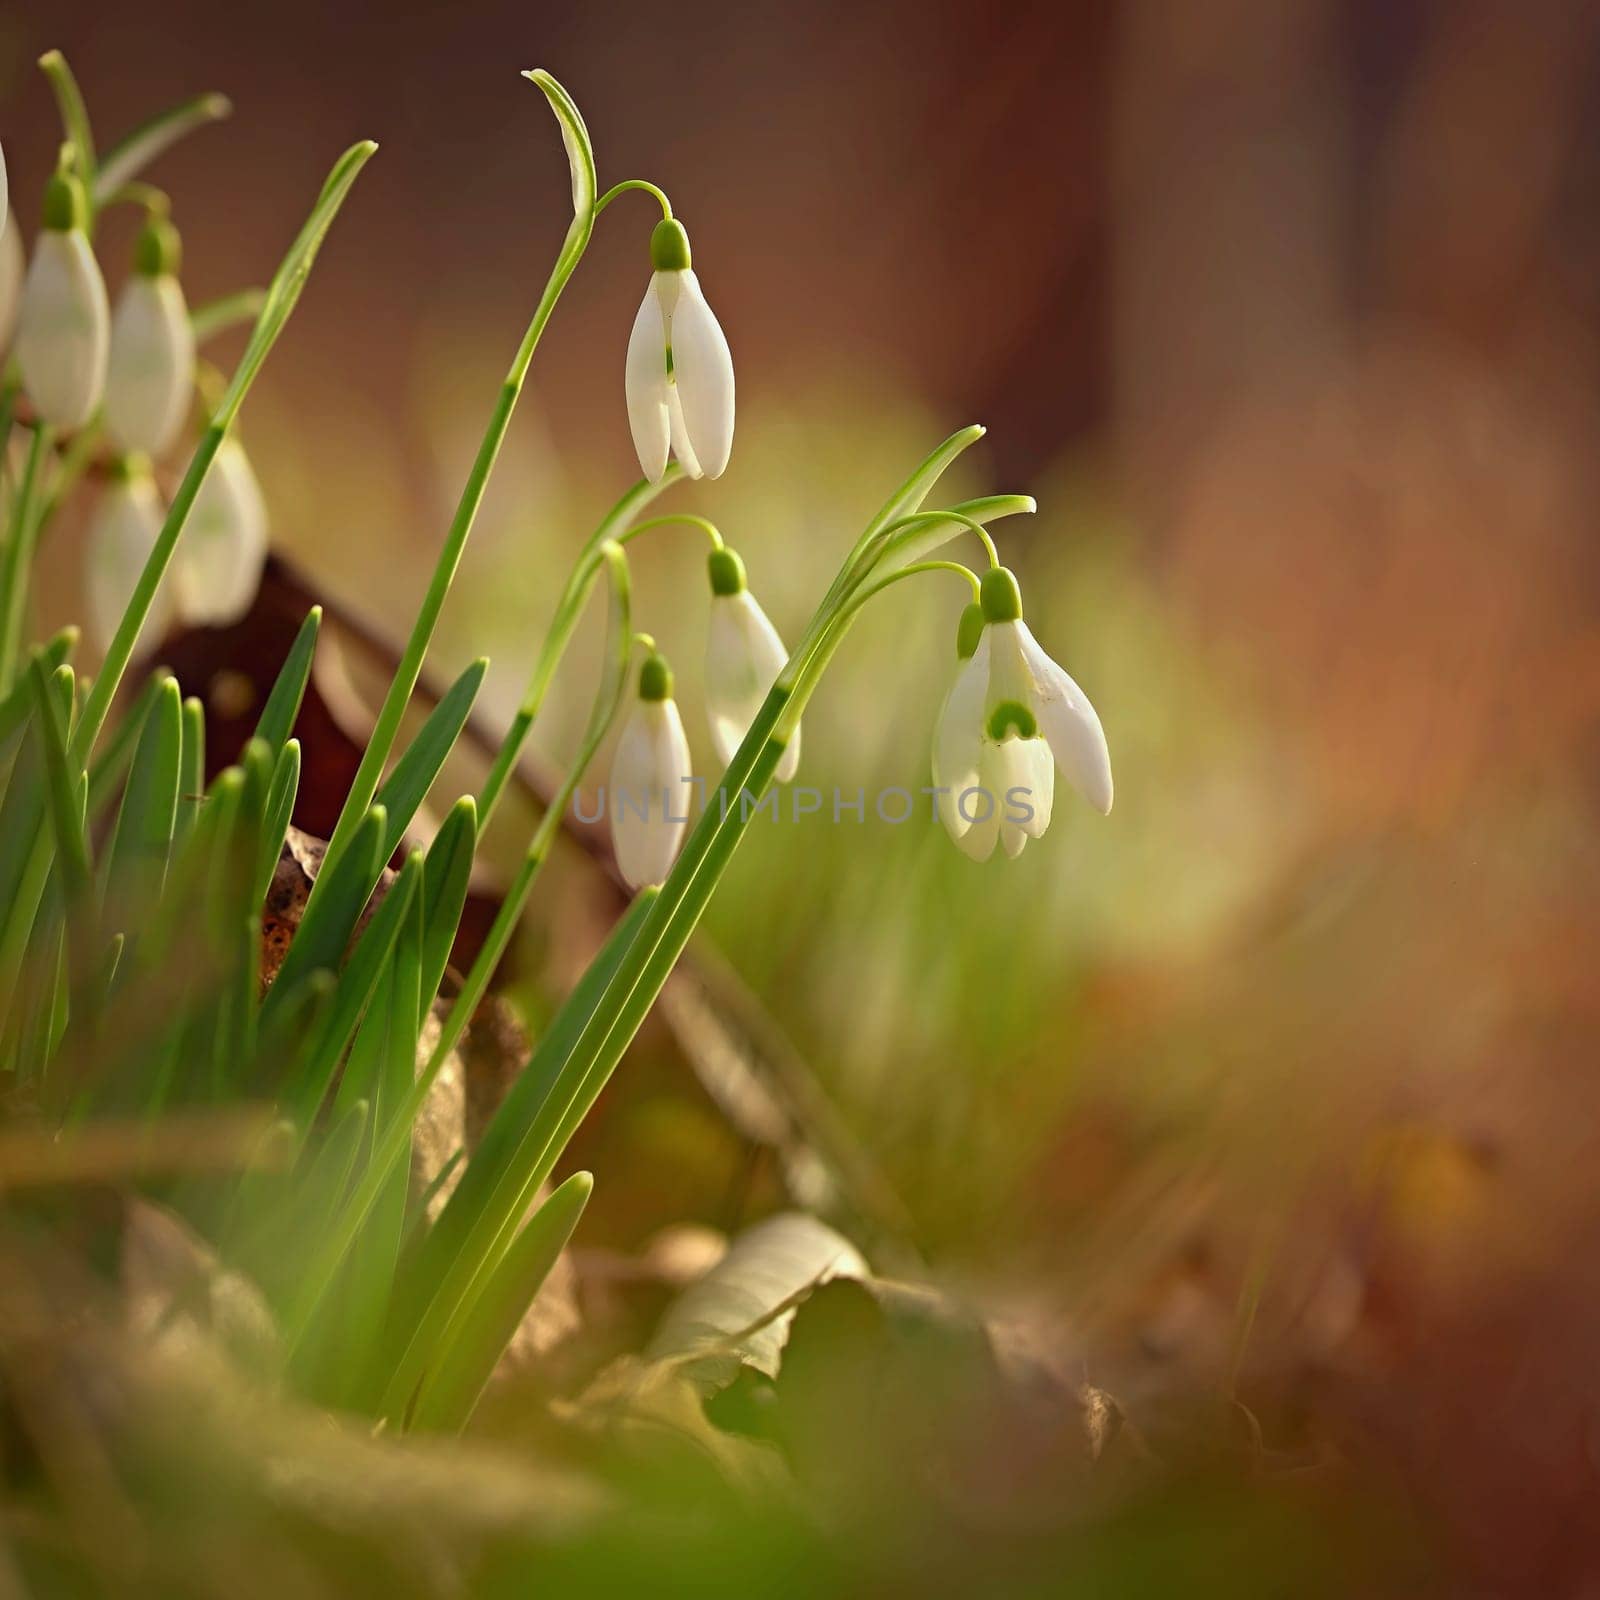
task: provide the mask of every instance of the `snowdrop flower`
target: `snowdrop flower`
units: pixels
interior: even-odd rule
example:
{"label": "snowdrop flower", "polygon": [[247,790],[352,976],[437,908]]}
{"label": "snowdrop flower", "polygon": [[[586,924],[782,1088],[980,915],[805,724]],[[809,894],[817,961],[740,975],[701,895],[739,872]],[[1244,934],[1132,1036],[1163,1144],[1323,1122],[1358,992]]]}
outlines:
{"label": "snowdrop flower", "polygon": [[[724,765],[732,760],[789,656],[774,626],[748,590],[744,565],[734,550],[724,547],[712,551],[708,566],[713,596],[707,634],[705,690],[713,746]],[[800,754],[800,732],[797,726],[775,773],[779,781],[790,782],[797,770]]]}
{"label": "snowdrop flower", "polygon": [[618,869],[631,887],[637,889],[663,882],[675,860],[687,826],[692,775],[689,747],[673,694],[673,676],[663,656],[652,652],[641,669],[637,696],[620,736],[610,775],[613,844]]}
{"label": "snowdrop flower", "polygon": [[187,305],[177,275],[181,251],[177,230],[165,219],[153,219],[142,232],[136,248],[134,272],[119,298],[112,322],[104,407],[105,425],[112,443],[121,451],[139,450],[153,456],[163,456],[175,441],[186,414],[193,383],[195,352]]}
{"label": "snowdrop flower", "polygon": [[109,307],[104,281],[86,235],[87,203],[81,183],[69,174],[57,173],[47,185],[43,223],[24,288],[16,350],[24,385],[42,421],[70,430],[83,426],[98,408],[104,391],[109,343]]}
{"label": "snowdrop flower", "polygon": [[941,710],[934,739],[933,776],[941,818],[958,846],[975,860],[988,859],[998,840],[1012,858],[1047,829],[1052,813],[1055,767],[1099,812],[1110,813],[1113,793],[1109,756],[1099,717],[1075,682],[1039,647],[1023,620],[1017,580],[1006,568],[994,568],[983,577],[980,605],[967,608],[957,639],[963,663]]}
{"label": "snowdrop flower", "polygon": [[26,269],[26,262],[20,229],[14,216],[7,213],[0,223],[0,270],[0,353],[9,349],[16,330]]}
{"label": "snowdrop flower", "polygon": [[[87,540],[85,581],[91,637],[103,653],[114,635],[162,527],[166,515],[146,459],[136,455],[120,458],[113,467],[112,477],[95,510]],[[162,590],[145,624],[145,636],[157,640],[165,633],[171,609]]]}
{"label": "snowdrop flower", "polygon": [[241,444],[229,437],[221,444],[191,508],[176,552],[178,609],[185,622],[193,626],[227,627],[243,617],[254,600],[267,552],[267,513],[260,487]]}
{"label": "snowdrop flower", "polygon": [[734,374],[727,341],[692,272],[689,242],[681,223],[668,219],[657,224],[651,239],[652,278],[633,326],[626,358],[626,395],[631,430],[642,471],[651,482],[658,482],[665,472],[670,448],[690,478],[720,477],[728,464],[734,429]]}

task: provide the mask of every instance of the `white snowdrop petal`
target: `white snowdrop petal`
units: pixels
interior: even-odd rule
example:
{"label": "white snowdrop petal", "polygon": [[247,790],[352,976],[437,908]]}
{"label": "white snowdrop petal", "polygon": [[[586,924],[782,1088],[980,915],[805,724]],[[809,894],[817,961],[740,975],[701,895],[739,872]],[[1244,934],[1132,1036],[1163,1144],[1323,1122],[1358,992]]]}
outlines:
{"label": "white snowdrop petal", "polygon": [[104,393],[110,334],[110,311],[104,282],[90,245],[80,230],[46,230],[39,235],[23,291],[16,350],[25,388],[41,418],[57,427],[77,429],[90,420]]}
{"label": "white snowdrop petal", "polygon": [[9,179],[3,149],[0,147],[0,230],[10,231],[15,225],[9,213]]}
{"label": "white snowdrop petal", "polygon": [[731,353],[718,321],[706,301],[692,269],[681,272],[678,302],[672,313],[670,331],[675,382],[680,397],[687,436],[706,477],[719,478],[725,470],[731,453],[735,416],[735,386]]}
{"label": "white snowdrop petal", "polygon": [[652,283],[642,301],[631,332],[626,359],[625,388],[630,428],[643,475],[652,482],[659,482],[665,471],[671,439],[667,406],[666,337],[658,296]]}
{"label": "white snowdrop petal", "polygon": [[[732,759],[787,660],[787,652],[773,624],[747,589],[736,595],[713,596],[708,624],[705,677],[706,706],[714,747],[724,766]],[[779,781],[789,781],[798,767],[800,740],[798,727],[778,767]]]}
{"label": "white snowdrop petal", "polygon": [[989,629],[984,629],[973,656],[961,664],[936,722],[932,755],[933,786],[951,791],[948,795],[938,795],[939,813],[952,837],[959,843],[972,824],[962,816],[955,802],[960,791],[978,784],[981,757],[984,708],[987,695],[990,658]]}
{"label": "white snowdrop petal", "polygon": [[[91,639],[103,653],[113,637],[161,529],[165,513],[152,478],[143,474],[108,486],[94,510],[85,550],[86,606]],[[170,608],[166,586],[162,586],[141,633],[145,639],[159,640],[166,631]]]}
{"label": "white snowdrop petal", "polygon": [[1004,771],[998,760],[998,747],[989,741],[982,740],[979,765],[972,782],[962,785],[954,795],[955,808],[965,831],[955,840],[963,852],[975,861],[986,861],[992,854],[1001,832],[1001,821],[1004,805]]}
{"label": "white snowdrop petal", "polygon": [[[1052,752],[1046,740],[1040,738],[1007,740],[1004,747],[1008,762],[1008,792],[1019,791],[1016,804],[1008,808],[1021,819],[1018,824],[1026,834],[1037,839],[1049,828],[1053,809],[1055,767]],[[1023,812],[1032,812],[1031,816],[1023,816]]]}
{"label": "white snowdrop petal", "polygon": [[16,330],[26,269],[25,253],[20,229],[14,216],[6,214],[0,234],[0,353],[9,350]]}
{"label": "white snowdrop petal", "polygon": [[113,443],[123,451],[139,450],[158,458],[174,444],[187,412],[193,381],[195,350],[186,302],[179,281],[169,273],[156,276],[136,274],[126,285],[113,315],[105,397],[105,425]]}
{"label": "white snowdrop petal", "polygon": [[243,448],[231,438],[223,442],[199,490],[181,534],[176,555],[178,609],[184,621],[193,626],[226,627],[236,622],[249,610],[257,590],[268,547],[268,515],[259,485]]}
{"label": "white snowdrop petal", "polygon": [[1070,676],[1042,650],[1024,623],[1018,623],[1020,645],[1033,681],[1035,711],[1041,733],[1047,741],[1063,774],[1094,808],[1107,815],[1113,807],[1113,784],[1109,753],[1101,723],[1088,698]]}
{"label": "white snowdrop petal", "polygon": [[667,384],[669,427],[672,452],[689,478],[700,479],[705,475],[685,428],[678,388],[673,384]]}
{"label": "white snowdrop petal", "polygon": [[618,869],[632,888],[639,889],[665,880],[684,838],[693,790],[688,780],[693,776],[688,743],[675,701],[636,701],[623,728],[612,765],[607,801],[611,818],[613,847]]}

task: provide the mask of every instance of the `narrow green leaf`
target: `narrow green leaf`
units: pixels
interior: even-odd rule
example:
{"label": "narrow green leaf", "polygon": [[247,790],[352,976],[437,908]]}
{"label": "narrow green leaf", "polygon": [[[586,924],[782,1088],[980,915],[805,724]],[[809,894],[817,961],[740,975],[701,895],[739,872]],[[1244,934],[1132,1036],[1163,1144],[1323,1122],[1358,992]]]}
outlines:
{"label": "narrow green leaf", "polygon": [[255,736],[267,742],[275,752],[281,749],[292,733],[309,679],[323,608],[314,605],[304,620],[278,674],[255,730]]}
{"label": "narrow green leaf", "polygon": [[591,1174],[579,1171],[560,1184],[524,1226],[493,1268],[421,1390],[410,1426],[426,1431],[458,1431],[468,1422],[494,1369],[578,1224],[594,1186]]}
{"label": "narrow green leaf", "polygon": [[71,667],[64,665],[48,676],[37,658],[28,667],[35,694],[35,728],[40,739],[46,780],[46,795],[70,909],[81,902],[89,887],[90,875],[88,848],[84,830],[84,808],[87,792],[86,774],[75,781],[69,769],[67,724],[76,688],[76,677]]}
{"label": "narrow green leaf", "polygon": [[477,827],[476,805],[471,796],[464,796],[453,806],[428,849],[425,865],[422,912],[423,932],[419,987],[419,1027],[439,991],[457,931],[468,890],[476,845]]}
{"label": "narrow green leaf", "polygon": [[544,93],[558,121],[569,162],[574,220],[569,235],[567,249],[573,248],[573,235],[581,231],[585,243],[593,225],[594,206],[597,196],[597,176],[592,144],[582,116],[567,90],[550,74],[542,69],[534,69],[521,74]]}
{"label": "narrow green leaf", "polygon": [[245,395],[295,307],[328,230],[364,165],[377,150],[376,143],[367,139],[350,147],[333,167],[311,213],[290,248],[268,288],[264,304],[247,347],[215,415],[214,422],[225,430],[235,417]]}
{"label": "narrow green leaf", "polygon": [[74,755],[85,760],[98,739],[199,489],[251,386],[293,310],[321,244],[354,179],[377,147],[369,141],[351,147],[334,167],[309,218],[280,264],[244,355],[173,496],[168,513],[112,639],[74,735]]}
{"label": "narrow green leaf", "polygon": [[406,1262],[397,1288],[391,1355],[394,1366],[383,1407],[386,1415],[397,1416],[414,1391],[430,1348],[470,1296],[470,1285],[497,1259],[537,1188],[536,1171],[544,1151],[548,1130],[541,1113],[575,1043],[594,1014],[656,898],[655,890],[644,890],[635,899],[570,994],[490,1122],[438,1219]]}
{"label": "narrow green leaf", "polygon": [[[18,682],[0,702],[0,749],[21,730],[33,711],[33,692],[24,678]],[[30,657],[29,666],[36,659],[49,675],[68,659],[77,642],[78,630],[73,626],[60,631],[44,644],[35,648]]]}
{"label": "narrow green leaf", "polygon": [[289,739],[279,752],[266,802],[256,876],[255,904],[260,904],[269,892],[292,817],[301,767],[301,752],[298,740]]}
{"label": "narrow green leaf", "polygon": [[159,671],[146,680],[100,752],[90,766],[89,813],[92,819],[99,819],[119,796],[137,744],[150,710],[170,674]]}
{"label": "narrow green leaf", "polygon": [[106,859],[101,895],[139,904],[158,895],[166,871],[173,838],[179,790],[182,749],[181,695],[175,679],[164,680],[146,716],[135,751]]}
{"label": "narrow green leaf", "polygon": [[389,820],[383,855],[384,860],[396,849],[454,746],[470,712],[488,665],[487,658],[478,658],[463,671],[440,700],[377,794],[377,802],[386,808]]}
{"label": "narrow green leaf", "polygon": [[96,205],[104,205],[117,190],[137,176],[167,149],[194,130],[227,118],[232,112],[232,104],[223,94],[209,93],[194,97],[153,116],[130,132],[107,152],[94,181],[93,197]]}
{"label": "narrow green leaf", "polygon": [[308,1126],[319,1110],[340,1059],[372,997],[395,948],[396,942],[421,883],[423,862],[421,850],[413,851],[356,943],[338,981],[328,1015],[310,1052],[301,1080],[290,1085],[284,1097],[289,1110],[298,1116],[300,1126]]}
{"label": "narrow green leaf", "polygon": [[175,839],[180,843],[187,839],[198,816],[205,792],[205,719],[203,703],[197,697],[188,697],[182,703],[182,756],[179,793],[175,822]]}
{"label": "narrow green leaf", "polygon": [[314,969],[337,969],[353,929],[371,895],[383,862],[382,845],[386,829],[386,817],[382,807],[376,805],[368,809],[346,855],[329,870],[324,866],[322,893],[311,897],[267,1001],[267,1011],[274,1009],[279,991],[287,992]]}

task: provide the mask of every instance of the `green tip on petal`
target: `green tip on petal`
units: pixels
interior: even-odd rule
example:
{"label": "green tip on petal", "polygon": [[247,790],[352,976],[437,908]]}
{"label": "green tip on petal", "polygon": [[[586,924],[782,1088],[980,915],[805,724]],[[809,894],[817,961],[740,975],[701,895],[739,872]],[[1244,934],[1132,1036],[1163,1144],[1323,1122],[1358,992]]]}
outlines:
{"label": "green tip on petal", "polygon": [[82,182],[73,174],[57,171],[46,183],[41,225],[48,231],[63,232],[86,229],[89,215],[87,197]]}
{"label": "green tip on petal", "polygon": [[740,556],[732,548],[722,547],[713,550],[708,557],[708,570],[712,591],[715,596],[736,596],[747,589],[746,569]]}
{"label": "green tip on petal", "polygon": [[134,271],[145,278],[177,274],[181,265],[182,249],[180,235],[172,223],[164,218],[152,218],[141,231],[135,246]]}
{"label": "green tip on petal", "polygon": [[151,469],[149,457],[142,452],[131,451],[113,458],[108,467],[108,478],[115,483],[126,483],[138,481],[149,476]]}
{"label": "green tip on petal", "polygon": [[657,271],[687,271],[691,265],[691,252],[687,234],[681,223],[675,219],[663,219],[653,230],[650,243],[652,268]]}
{"label": "green tip on petal", "polygon": [[975,601],[964,607],[958,626],[957,639],[958,660],[968,660],[975,654],[986,620],[982,606]]}
{"label": "green tip on petal", "polygon": [[639,680],[639,698],[645,701],[660,702],[672,698],[674,685],[673,673],[665,657],[658,652],[652,652],[645,660],[641,668]]}
{"label": "green tip on petal", "polygon": [[986,622],[996,623],[1016,621],[1022,617],[1020,590],[1014,574],[1005,567],[994,567],[985,573],[981,581],[981,607]]}
{"label": "green tip on petal", "polygon": [[1038,731],[1037,721],[1031,710],[1017,701],[1007,699],[995,706],[988,717],[987,730],[989,738],[996,743],[1001,743],[1011,732],[1024,739],[1037,737]]}

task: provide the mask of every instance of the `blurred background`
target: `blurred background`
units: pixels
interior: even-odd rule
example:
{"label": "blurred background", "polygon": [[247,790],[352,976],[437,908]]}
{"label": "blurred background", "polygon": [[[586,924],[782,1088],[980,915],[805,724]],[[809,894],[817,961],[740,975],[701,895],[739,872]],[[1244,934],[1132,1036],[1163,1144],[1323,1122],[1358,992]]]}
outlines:
{"label": "blurred background", "polygon": [[[402,640],[499,382],[568,220],[563,153],[520,67],[550,67],[584,108],[605,183],[643,175],[669,190],[736,356],[741,410],[731,470],[662,502],[712,516],[747,557],[753,588],[792,639],[862,524],[927,447],[970,420],[991,430],[959,470],[961,492],[1032,492],[1039,516],[997,530],[1038,634],[1099,707],[1118,778],[1109,820],[1064,795],[1049,834],[1016,862],[972,866],[932,823],[809,819],[756,828],[708,917],[701,960],[748,992],[785,1113],[889,1255],[1055,1326],[1123,1401],[1243,1362],[1281,1429],[1313,1409],[1326,1432],[1374,1451],[1487,1581],[1551,1594],[1590,1557],[1600,1473],[1600,1143],[1597,1042],[1600,401],[1600,8],[1577,0],[1234,0],[1037,5],[450,4],[65,4],[0,12],[0,130],[23,220],[53,157],[55,116],[33,58],[62,47],[107,135],[194,91],[226,90],[237,113],[163,159],[194,303],[266,278],[337,149],[364,135],[381,144],[241,425],[272,510],[275,548],[354,623]],[[620,383],[628,328],[646,280],[651,204],[634,196],[608,210],[548,333],[440,633],[438,674],[489,653],[491,716],[513,708],[572,552],[635,473]],[[669,1220],[729,1228],[773,1205],[797,1179],[658,1018],[573,1155],[600,1178],[581,1244],[634,1252]],[[824,791],[922,784],[963,593],[937,579],[896,590],[857,629],[807,719],[805,778]],[[674,658],[695,754],[716,773],[696,698],[706,584],[690,534],[640,546],[639,617]],[[508,980],[535,1026],[585,959],[570,930],[609,916],[592,863],[569,850],[543,892]],[[556,761],[582,726],[596,639],[582,641],[536,741]],[[51,552],[44,622],[75,614],[79,553],[69,528]],[[499,845],[509,859],[531,815],[508,808]],[[131,242],[105,231],[113,289]]]}

